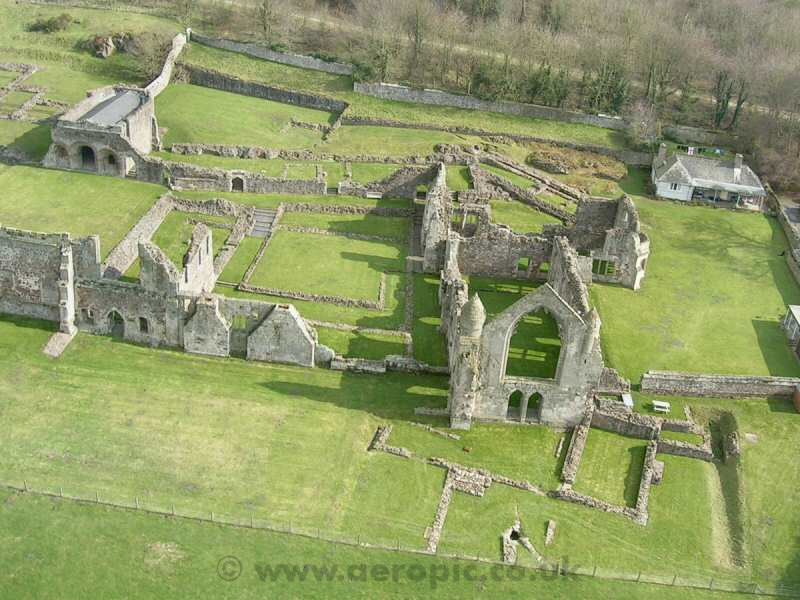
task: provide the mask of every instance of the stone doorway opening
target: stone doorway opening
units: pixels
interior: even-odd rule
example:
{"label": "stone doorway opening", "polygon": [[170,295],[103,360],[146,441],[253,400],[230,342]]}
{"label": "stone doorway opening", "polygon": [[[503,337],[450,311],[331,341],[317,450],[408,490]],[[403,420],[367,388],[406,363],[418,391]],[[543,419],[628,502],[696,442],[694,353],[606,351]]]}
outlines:
{"label": "stone doorway opening", "polygon": [[125,324],[123,318],[115,309],[108,314],[108,323],[111,336],[115,338],[123,338],[125,331]]}
{"label": "stone doorway opening", "polygon": [[97,167],[96,160],[96,156],[94,151],[91,147],[87,146],[81,146],[80,151],[81,167],[82,169],[95,171]]}

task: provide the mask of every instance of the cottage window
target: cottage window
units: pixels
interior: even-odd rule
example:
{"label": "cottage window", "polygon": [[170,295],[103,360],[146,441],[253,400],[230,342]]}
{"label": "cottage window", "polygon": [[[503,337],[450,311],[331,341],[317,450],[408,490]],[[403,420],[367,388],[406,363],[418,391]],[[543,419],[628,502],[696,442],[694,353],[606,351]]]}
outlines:
{"label": "cottage window", "polygon": [[670,190],[672,191],[676,191],[680,188],[679,184],[675,183],[671,183],[670,186]]}

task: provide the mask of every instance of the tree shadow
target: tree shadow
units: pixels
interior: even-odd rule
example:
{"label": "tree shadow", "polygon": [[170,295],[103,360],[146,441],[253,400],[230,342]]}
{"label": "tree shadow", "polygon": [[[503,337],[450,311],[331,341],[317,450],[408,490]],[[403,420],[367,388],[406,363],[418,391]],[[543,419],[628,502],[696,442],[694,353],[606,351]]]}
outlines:
{"label": "tree shadow", "polygon": [[757,338],[759,347],[770,374],[776,376],[786,376],[800,373],[800,366],[789,347],[784,333],[778,321],[773,321],[754,318],[751,322]]}

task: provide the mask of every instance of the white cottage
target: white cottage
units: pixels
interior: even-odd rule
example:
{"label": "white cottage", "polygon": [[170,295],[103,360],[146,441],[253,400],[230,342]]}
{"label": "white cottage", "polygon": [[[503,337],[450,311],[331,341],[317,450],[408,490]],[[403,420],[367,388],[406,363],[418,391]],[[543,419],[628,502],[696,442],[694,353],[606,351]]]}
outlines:
{"label": "white cottage", "polygon": [[800,306],[796,305],[789,305],[787,312],[782,322],[782,326],[790,343],[793,347],[796,346],[800,337]]}
{"label": "white cottage", "polygon": [[704,201],[727,204],[740,208],[758,210],[762,207],[766,192],[758,177],[743,161],[742,154],[736,154],[734,160],[728,160],[676,153],[668,157],[666,146],[662,143],[651,170],[652,181],[656,187],[656,195],[663,198],[684,201]]}

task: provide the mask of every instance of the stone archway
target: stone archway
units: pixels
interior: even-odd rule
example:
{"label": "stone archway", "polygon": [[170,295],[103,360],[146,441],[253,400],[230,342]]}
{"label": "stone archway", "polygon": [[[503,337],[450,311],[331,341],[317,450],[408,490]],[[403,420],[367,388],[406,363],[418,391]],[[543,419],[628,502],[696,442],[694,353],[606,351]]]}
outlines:
{"label": "stone archway", "polygon": [[85,170],[96,171],[97,169],[97,165],[96,154],[93,148],[89,146],[81,146],[79,150],[80,168]]}
{"label": "stone archway", "polygon": [[108,315],[108,327],[110,335],[115,338],[124,338],[125,332],[125,321],[121,314],[117,310],[112,310]]}
{"label": "stone archway", "polygon": [[232,192],[244,192],[244,182],[243,178],[239,177],[234,177],[232,180]]}
{"label": "stone archway", "polygon": [[69,154],[66,148],[63,145],[57,144],[53,146],[53,157],[55,162],[55,166],[65,168],[69,168],[70,162]]}

